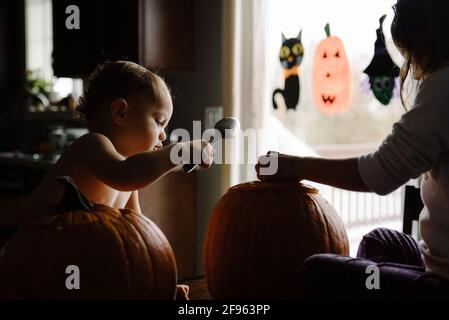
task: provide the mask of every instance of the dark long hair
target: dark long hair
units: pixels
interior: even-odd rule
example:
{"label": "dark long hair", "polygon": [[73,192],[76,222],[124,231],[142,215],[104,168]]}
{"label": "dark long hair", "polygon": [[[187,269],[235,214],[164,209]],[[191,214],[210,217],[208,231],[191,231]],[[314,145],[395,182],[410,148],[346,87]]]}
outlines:
{"label": "dark long hair", "polygon": [[401,69],[400,80],[401,100],[405,108],[404,85],[406,80],[411,70],[415,79],[420,83],[430,74],[440,68],[449,63],[449,0],[398,0],[393,7],[395,15],[391,28],[393,40],[396,45],[405,57],[405,62]]}

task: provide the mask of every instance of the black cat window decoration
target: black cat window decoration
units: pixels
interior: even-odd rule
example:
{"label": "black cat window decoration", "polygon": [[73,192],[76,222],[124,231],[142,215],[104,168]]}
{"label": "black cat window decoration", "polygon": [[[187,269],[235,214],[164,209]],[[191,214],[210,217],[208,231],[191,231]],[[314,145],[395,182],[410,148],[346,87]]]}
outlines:
{"label": "black cat window decoration", "polygon": [[287,110],[296,110],[300,97],[300,71],[299,67],[303,59],[304,53],[304,49],[301,41],[302,33],[302,29],[296,38],[291,38],[287,39],[283,33],[282,36],[282,45],[279,54],[279,58],[283,69],[284,89],[279,89],[274,90],[272,98],[272,103],[275,110],[279,108],[275,98],[279,95],[283,97]]}
{"label": "black cat window decoration", "polygon": [[380,27],[376,30],[377,38],[375,44],[375,51],[374,56],[369,66],[364,71],[369,77],[369,85],[365,85],[367,93],[371,90],[378,101],[384,105],[388,105],[397,90],[398,85],[396,80],[400,73],[400,69],[393,61],[386,47],[383,31],[383,23],[386,17],[386,14],[380,18]]}

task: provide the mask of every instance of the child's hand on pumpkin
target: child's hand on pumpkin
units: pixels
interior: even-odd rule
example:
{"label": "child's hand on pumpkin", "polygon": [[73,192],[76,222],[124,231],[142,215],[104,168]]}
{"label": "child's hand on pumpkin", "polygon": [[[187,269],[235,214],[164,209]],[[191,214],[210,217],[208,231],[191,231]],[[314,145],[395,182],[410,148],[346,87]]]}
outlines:
{"label": "child's hand on pumpkin", "polygon": [[300,157],[282,154],[275,152],[270,152],[266,155],[259,157],[258,162],[255,166],[255,169],[257,174],[257,178],[263,182],[287,182],[298,181],[302,180],[301,174],[298,169],[299,165],[298,164]]}
{"label": "child's hand on pumpkin", "polygon": [[176,300],[189,300],[188,294],[189,292],[189,286],[187,285],[177,285],[176,290]]}

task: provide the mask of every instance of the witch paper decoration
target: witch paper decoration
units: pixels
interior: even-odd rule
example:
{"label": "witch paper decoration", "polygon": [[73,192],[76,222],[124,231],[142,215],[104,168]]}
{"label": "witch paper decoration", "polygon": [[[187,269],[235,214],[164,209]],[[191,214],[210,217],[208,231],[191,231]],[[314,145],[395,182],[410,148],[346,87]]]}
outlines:
{"label": "witch paper decoration", "polygon": [[388,105],[392,98],[397,87],[396,79],[400,73],[400,69],[393,61],[386,47],[383,29],[383,23],[386,17],[386,14],[380,18],[380,27],[376,30],[377,36],[375,44],[375,51],[374,56],[369,66],[364,71],[369,77],[369,87],[378,101],[384,105]]}
{"label": "witch paper decoration", "polygon": [[319,43],[315,53],[312,71],[312,93],[315,106],[322,112],[326,114],[332,114],[345,111],[349,108],[352,96],[352,85],[351,74],[348,60],[343,43],[340,38],[331,35],[329,24],[326,24],[325,29],[327,37]]}
{"label": "witch paper decoration", "polygon": [[300,31],[297,37],[288,39],[282,33],[282,45],[279,54],[279,58],[283,69],[284,89],[276,89],[273,93],[272,99],[273,109],[279,109],[276,101],[276,96],[279,95],[283,97],[287,110],[296,110],[300,97],[300,65],[303,59],[304,53],[304,49],[301,41],[302,31]]}

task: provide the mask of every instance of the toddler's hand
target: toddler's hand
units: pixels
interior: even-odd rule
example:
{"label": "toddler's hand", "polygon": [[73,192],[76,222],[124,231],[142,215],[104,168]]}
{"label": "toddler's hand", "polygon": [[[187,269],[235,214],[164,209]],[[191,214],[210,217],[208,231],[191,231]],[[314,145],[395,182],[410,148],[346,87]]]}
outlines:
{"label": "toddler's hand", "polygon": [[[215,151],[213,147],[208,141],[204,140],[194,140],[187,143],[191,144],[190,145],[190,153],[191,163],[197,163],[203,168],[209,168],[212,164],[214,159],[215,153]],[[200,162],[196,161],[195,160],[194,155],[198,155],[202,156]]]}
{"label": "toddler's hand", "polygon": [[189,300],[188,294],[189,292],[189,286],[185,285],[177,285],[176,290],[176,300]]}
{"label": "toddler's hand", "polygon": [[287,182],[298,181],[303,180],[301,176],[298,169],[298,162],[300,159],[299,157],[282,154],[275,152],[269,152],[268,154],[263,156],[259,157],[258,162],[255,166],[256,173],[258,179],[264,182]]}

